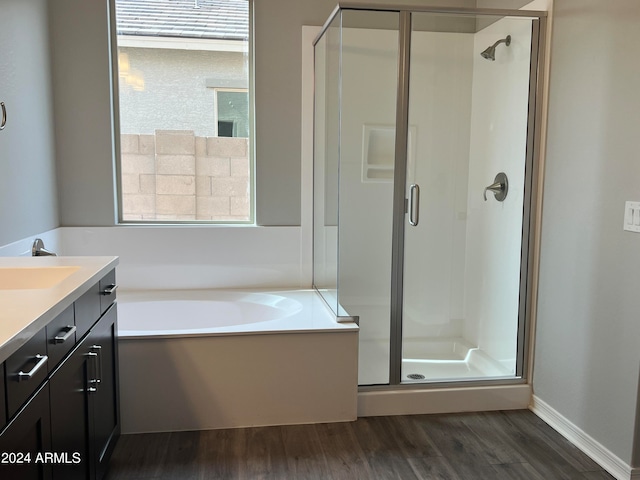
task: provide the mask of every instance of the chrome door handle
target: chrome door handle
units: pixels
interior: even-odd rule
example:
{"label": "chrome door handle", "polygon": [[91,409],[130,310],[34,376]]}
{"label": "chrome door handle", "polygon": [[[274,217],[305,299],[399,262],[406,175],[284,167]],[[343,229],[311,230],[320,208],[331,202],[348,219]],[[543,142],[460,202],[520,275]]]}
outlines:
{"label": "chrome door handle", "polygon": [[485,188],[483,194],[484,201],[487,201],[487,191],[491,191],[494,195],[496,200],[500,202],[504,201],[507,196],[508,192],[508,178],[504,172],[499,172],[496,176],[493,183]]}
{"label": "chrome door handle", "polygon": [[7,119],[6,108],[4,102],[0,102],[0,106],[2,113],[2,117],[0,121],[0,130],[2,130],[5,128]]}
{"label": "chrome door handle", "polygon": [[409,223],[413,226],[417,226],[419,222],[419,215],[420,193],[420,188],[418,184],[412,184],[410,187],[409,212]]}
{"label": "chrome door handle", "polygon": [[59,343],[63,343],[69,339],[76,331],[76,327],[75,325],[73,326],[67,326],[68,331],[63,335],[58,335],[54,337],[54,343],[58,344]]}
{"label": "chrome door handle", "polygon": [[39,360],[32,368],[29,372],[25,372],[21,371],[17,374],[17,381],[23,381],[31,379],[48,361],[48,356],[38,354],[34,357]]}

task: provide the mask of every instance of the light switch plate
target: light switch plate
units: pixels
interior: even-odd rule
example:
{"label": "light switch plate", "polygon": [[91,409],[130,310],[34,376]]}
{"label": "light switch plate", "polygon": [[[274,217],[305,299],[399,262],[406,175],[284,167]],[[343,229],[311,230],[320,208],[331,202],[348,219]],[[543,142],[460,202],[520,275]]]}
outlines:
{"label": "light switch plate", "polygon": [[625,231],[629,231],[633,232],[640,233],[640,202],[626,201],[625,206],[624,223],[623,228]]}

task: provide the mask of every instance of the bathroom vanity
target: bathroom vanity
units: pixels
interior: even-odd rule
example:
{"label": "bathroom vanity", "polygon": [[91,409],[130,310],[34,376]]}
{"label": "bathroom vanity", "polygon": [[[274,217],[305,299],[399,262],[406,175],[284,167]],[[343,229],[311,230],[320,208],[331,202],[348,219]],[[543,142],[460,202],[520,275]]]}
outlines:
{"label": "bathroom vanity", "polygon": [[72,480],[101,479],[120,432],[118,384],[116,291],[115,273],[118,257],[0,258],[0,392],[0,478],[14,479],[57,479]]}

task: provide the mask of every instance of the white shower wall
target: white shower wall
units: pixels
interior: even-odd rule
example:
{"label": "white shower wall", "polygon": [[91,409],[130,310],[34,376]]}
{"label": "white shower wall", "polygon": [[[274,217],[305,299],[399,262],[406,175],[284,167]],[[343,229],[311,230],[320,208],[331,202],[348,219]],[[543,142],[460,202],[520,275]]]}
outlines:
{"label": "white shower wall", "polygon": [[[522,224],[526,144],[531,37],[531,22],[522,19],[504,18],[475,34],[473,52],[473,74],[470,147],[469,152],[469,177],[466,242],[464,337],[513,373],[516,359]],[[509,181],[508,197],[502,202],[497,202],[489,192],[487,201],[483,201],[483,191],[499,172],[505,172]],[[512,35],[509,48],[502,44],[497,48],[495,61],[488,61],[480,56],[481,51],[507,35]]]}

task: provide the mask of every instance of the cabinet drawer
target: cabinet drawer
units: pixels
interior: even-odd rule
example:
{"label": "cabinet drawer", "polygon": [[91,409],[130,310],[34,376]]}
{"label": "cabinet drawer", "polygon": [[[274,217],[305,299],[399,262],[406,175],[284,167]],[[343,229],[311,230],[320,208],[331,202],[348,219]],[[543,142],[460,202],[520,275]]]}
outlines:
{"label": "cabinet drawer", "polygon": [[74,303],[75,312],[76,338],[78,342],[89,330],[98,319],[100,316],[100,291],[99,284],[96,283]]}
{"label": "cabinet drawer", "polygon": [[32,338],[5,361],[6,377],[6,395],[8,420],[14,415],[42,382],[48,377],[48,364],[46,336],[46,331],[44,327]]}
{"label": "cabinet drawer", "polygon": [[76,327],[74,319],[74,307],[71,305],[51,322],[46,327],[48,345],[47,350],[49,358],[49,368],[52,370],[74,346],[76,341]]}
{"label": "cabinet drawer", "polygon": [[100,314],[103,314],[116,300],[116,290],[117,286],[116,282],[115,269],[113,269],[101,279],[99,283],[100,287]]}

